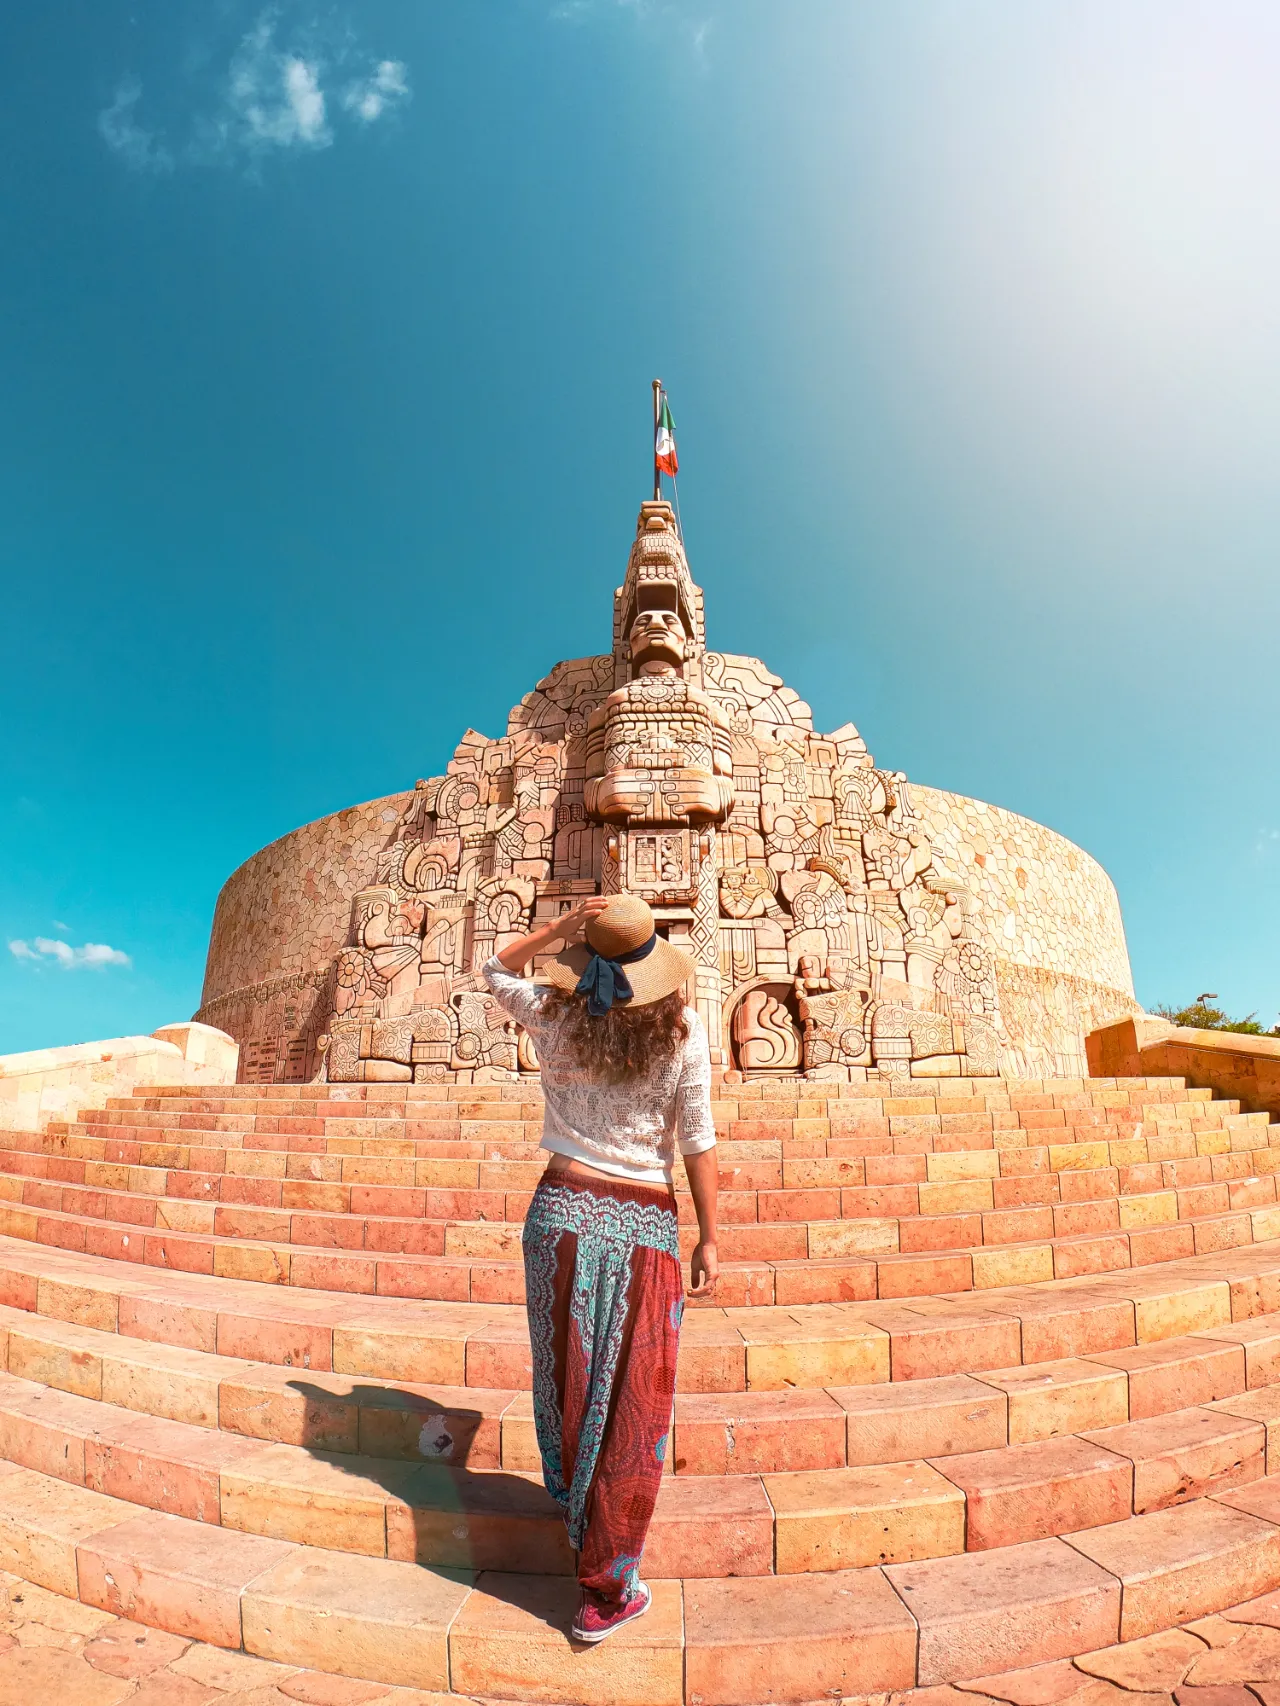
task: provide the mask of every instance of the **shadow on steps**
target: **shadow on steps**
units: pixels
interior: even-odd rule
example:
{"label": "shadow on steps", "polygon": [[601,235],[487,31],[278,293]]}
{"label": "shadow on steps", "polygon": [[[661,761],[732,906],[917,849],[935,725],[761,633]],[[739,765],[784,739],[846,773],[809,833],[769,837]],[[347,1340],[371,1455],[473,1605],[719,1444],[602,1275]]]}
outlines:
{"label": "shadow on steps", "polygon": [[[305,1400],[302,1444],[315,1461],[351,1479],[349,1496],[339,1497],[336,1489],[324,1503],[337,1507],[346,1538],[331,1529],[328,1543],[353,1551],[352,1535],[364,1538],[359,1550],[375,1550],[379,1506],[385,1513],[385,1555],[447,1573],[486,1574],[487,1593],[528,1608],[529,1586],[515,1577],[561,1578],[547,1582],[550,1595],[538,1594],[549,1623],[566,1631],[577,1601],[570,1585],[576,1566],[559,1509],[543,1487],[540,1477],[500,1469],[500,1415],[444,1402],[444,1395],[430,1390],[355,1384],[344,1394],[300,1378],[287,1384]],[[325,1532],[326,1519],[312,1506],[318,1533]]]}

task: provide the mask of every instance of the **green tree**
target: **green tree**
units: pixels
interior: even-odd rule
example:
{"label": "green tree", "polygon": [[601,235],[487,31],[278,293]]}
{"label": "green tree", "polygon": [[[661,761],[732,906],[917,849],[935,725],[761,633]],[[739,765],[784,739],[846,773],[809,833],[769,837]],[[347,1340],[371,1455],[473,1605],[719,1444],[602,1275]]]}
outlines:
{"label": "green tree", "polygon": [[1200,1001],[1176,1009],[1169,1005],[1158,1005],[1152,1009],[1153,1013],[1179,1026],[1244,1034],[1280,1037],[1280,1025],[1267,1030],[1257,1022],[1256,1015],[1252,1013],[1241,1019],[1233,1019],[1223,1010]]}

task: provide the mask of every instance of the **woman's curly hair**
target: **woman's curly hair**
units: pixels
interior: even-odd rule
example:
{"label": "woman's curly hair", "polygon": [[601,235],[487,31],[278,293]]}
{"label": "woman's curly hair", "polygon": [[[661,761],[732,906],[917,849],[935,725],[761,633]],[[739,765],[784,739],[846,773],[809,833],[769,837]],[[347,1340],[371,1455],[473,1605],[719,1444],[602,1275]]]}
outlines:
{"label": "woman's curly hair", "polygon": [[690,1034],[682,989],[660,1000],[636,1007],[618,1001],[603,1016],[595,1017],[588,1012],[585,995],[548,988],[543,1013],[563,1026],[560,1037],[568,1057],[590,1078],[598,1083],[615,1084],[648,1074],[659,1063],[673,1058]]}

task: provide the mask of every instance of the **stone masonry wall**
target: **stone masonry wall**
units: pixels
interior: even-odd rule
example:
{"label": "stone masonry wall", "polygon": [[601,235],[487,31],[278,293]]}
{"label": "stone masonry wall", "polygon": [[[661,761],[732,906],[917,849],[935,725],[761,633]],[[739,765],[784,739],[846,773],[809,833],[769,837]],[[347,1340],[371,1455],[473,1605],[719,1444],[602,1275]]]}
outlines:
{"label": "stone masonry wall", "polygon": [[241,1077],[248,1081],[309,1079],[315,1068],[315,1040],[329,1014],[333,960],[350,935],[352,895],[363,886],[379,855],[393,840],[411,791],[367,802],[312,822],[274,841],[240,866],[224,884],[216,906],[198,1019],[228,1032],[242,1043]]}
{"label": "stone masonry wall", "polygon": [[974,933],[995,957],[1003,1034],[1011,1056],[1005,1069],[1026,1076],[1085,1074],[1084,1037],[1094,1027],[1140,1009],[1135,999],[1118,896],[1109,876],[1093,858],[1059,834],[1018,814],[950,792],[910,783],[911,798],[932,839],[940,862],[960,873],[981,904],[972,919]]}
{"label": "stone masonry wall", "polygon": [[[973,918],[975,933],[995,958],[1009,1069],[1028,1074],[1079,1075],[1085,1071],[1083,1039],[1088,1030],[1139,1009],[1133,995],[1122,920],[1114,886],[1097,862],[1062,836],[1022,816],[942,790],[911,783],[910,796],[944,865],[958,871],[981,903]],[[352,897],[366,884],[379,854],[394,841],[410,792],[368,802],[306,825],[268,845],[231,875],[220,894],[214,920],[202,1004],[195,1018],[228,1032],[243,1044],[242,1078],[286,1081],[310,1078],[316,1066],[315,1041],[330,1012],[333,959],[349,939]]]}

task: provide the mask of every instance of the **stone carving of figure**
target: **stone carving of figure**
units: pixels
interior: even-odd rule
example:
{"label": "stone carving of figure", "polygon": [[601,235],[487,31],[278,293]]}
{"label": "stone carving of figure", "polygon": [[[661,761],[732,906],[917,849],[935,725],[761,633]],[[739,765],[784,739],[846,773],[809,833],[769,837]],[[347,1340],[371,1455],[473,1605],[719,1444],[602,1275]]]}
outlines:
{"label": "stone carving of figure", "polygon": [[430,906],[420,948],[419,999],[424,1005],[438,1005],[448,998],[455,973],[461,965],[466,913],[459,904],[447,908]]}
{"label": "stone carving of figure", "polygon": [[733,1017],[733,1036],[737,1061],[743,1071],[785,1072],[798,1070],[801,1058],[800,1039],[794,1022],[785,1004],[766,988],[758,988],[748,992],[738,1004]]}
{"label": "stone carving of figure", "polygon": [[850,984],[870,992],[873,976],[873,968],[879,961],[883,944],[883,933],[866,891],[860,890],[849,895],[849,932],[851,940],[851,959]]}
{"label": "stone carving of figure", "polygon": [[922,830],[912,828],[907,831],[905,849],[900,847],[896,886],[899,890],[908,888],[931,867],[933,855],[931,844]]}
{"label": "stone carving of figure", "polygon": [[509,875],[489,878],[477,886],[474,919],[474,948],[473,965],[478,968],[491,954],[500,952],[526,929],[537,891],[536,883],[529,878]]}
{"label": "stone carving of figure", "polygon": [[820,959],[812,955],[804,955],[799,958],[795,983],[797,999],[801,999],[834,992],[836,986],[826,974],[826,968]]}
{"label": "stone carving of figure", "polygon": [[774,874],[757,866],[729,866],[720,873],[720,909],[725,916],[737,920],[760,918],[780,910],[774,901],[776,878]]}
{"label": "stone carving of figure", "polygon": [[943,906],[939,915],[936,907],[923,904],[923,896],[917,896],[917,904],[909,904],[906,909],[907,928],[904,940],[907,982],[932,997],[938,986],[939,971],[948,952],[961,934],[963,919],[960,897],[952,891],[943,895]]}
{"label": "stone carving of figure", "polygon": [[870,965],[868,986],[874,988],[886,979],[902,984],[906,982],[905,947],[905,923],[897,897],[884,892],[874,893],[859,891],[849,898],[854,940],[855,977],[860,980],[863,975],[862,965]]}
{"label": "stone carving of figure", "polygon": [[415,900],[397,901],[394,889],[377,887],[356,897],[360,911],[356,945],[340,951],[336,965],[335,1014],[339,1016],[357,1009],[372,1010],[384,1017],[408,1011],[417,986],[420,939],[425,907]]}
{"label": "stone carving of figure", "polygon": [[628,636],[634,680],[610,695],[588,721],[584,802],[588,816],[613,822],[678,823],[721,821],[733,802],[728,720],[710,698],[678,675],[689,640],[677,611],[651,610],[638,613]]}
{"label": "stone carving of figure", "polygon": [[833,782],[837,827],[857,836],[868,829],[890,809],[883,774],[870,765],[854,765],[840,768],[836,773]]}
{"label": "stone carving of figure", "polygon": [[846,909],[845,897],[835,878],[825,870],[810,870],[802,873],[788,872],[781,876],[781,889],[790,905],[796,928],[805,930],[838,929],[843,925]]}
{"label": "stone carving of figure", "polygon": [[862,848],[869,887],[874,890],[892,890],[899,867],[899,839],[879,821],[863,832]]}
{"label": "stone carving of figure", "polygon": [[542,805],[543,779],[538,765],[527,763],[517,766],[512,817],[496,837],[495,868],[500,869],[509,866],[525,876],[544,878],[550,876],[552,847],[556,818],[555,805]]}
{"label": "stone carving of figure", "polygon": [[803,957],[813,957],[826,965],[828,977],[841,986],[847,981],[850,961],[848,917],[848,903],[844,889],[829,869],[819,867],[800,872],[784,872],[780,878],[781,891],[791,906],[793,922],[787,934],[787,954],[794,973]]}
{"label": "stone carving of figure", "polygon": [[419,902],[409,900],[397,903],[388,890],[384,896],[372,901],[367,909],[361,931],[361,944],[371,951],[371,962],[376,973],[386,982],[393,994],[416,986],[416,977],[407,975],[419,958],[419,942],[426,907]]}

